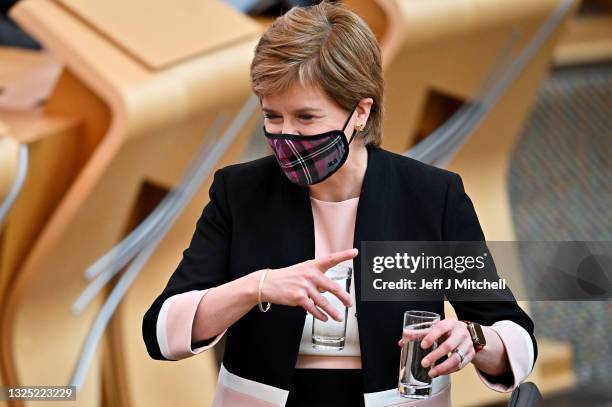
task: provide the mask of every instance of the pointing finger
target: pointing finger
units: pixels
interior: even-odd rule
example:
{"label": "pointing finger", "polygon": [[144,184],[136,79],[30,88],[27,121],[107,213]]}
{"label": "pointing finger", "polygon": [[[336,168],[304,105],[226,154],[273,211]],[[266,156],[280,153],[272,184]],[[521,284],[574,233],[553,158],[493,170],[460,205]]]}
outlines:
{"label": "pointing finger", "polygon": [[358,253],[358,249],[354,248],[350,249],[329,254],[329,255],[319,259],[315,259],[313,263],[320,270],[324,272],[337,264],[350,259],[354,258]]}

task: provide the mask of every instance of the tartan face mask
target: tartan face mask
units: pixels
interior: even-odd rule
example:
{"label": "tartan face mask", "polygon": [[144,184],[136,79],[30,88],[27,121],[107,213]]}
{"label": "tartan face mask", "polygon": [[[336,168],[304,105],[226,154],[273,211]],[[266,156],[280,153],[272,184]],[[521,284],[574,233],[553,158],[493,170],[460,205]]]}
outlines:
{"label": "tartan face mask", "polygon": [[315,135],[308,135],[276,134],[267,132],[264,125],[263,130],[268,143],[274,152],[276,159],[282,170],[289,180],[300,186],[312,185],[323,181],[335,173],[347,160],[349,153],[349,146],[356,133],[355,129],[348,143],[344,132],[357,105],[356,103],[341,130],[334,130]]}

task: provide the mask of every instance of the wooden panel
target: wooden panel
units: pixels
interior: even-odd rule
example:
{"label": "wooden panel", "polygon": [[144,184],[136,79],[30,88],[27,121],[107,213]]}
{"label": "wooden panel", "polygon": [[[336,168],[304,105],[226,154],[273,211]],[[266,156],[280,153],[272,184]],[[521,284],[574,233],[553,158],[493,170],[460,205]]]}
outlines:
{"label": "wooden panel", "polygon": [[[87,284],[82,275],[85,268],[123,237],[133,218],[142,183],[154,183],[167,190],[176,184],[205,136],[206,130],[220,112],[234,114],[249,96],[248,69],[257,35],[202,52],[175,61],[166,69],[152,70],[83,18],[56,1],[24,0],[11,10],[11,16],[64,62],[66,71],[62,86],[48,106],[55,114],[73,114],[83,122],[82,148],[90,153],[75,180],[45,223],[23,262],[2,312],[2,331],[9,333],[2,338],[2,362],[11,383],[56,382],[67,383],[86,334],[107,292],[103,293],[79,316],[70,315],[70,306]],[[192,234],[195,221],[208,199],[209,178],[181,215],[125,298],[106,337],[108,346],[99,347],[75,406],[100,405],[103,401],[115,405],[152,406],[209,404],[216,382],[216,363],[213,352],[179,363],[161,363],[150,358],[142,341],[141,326],[144,311],[163,288],[181,253]],[[250,122],[219,164],[227,165],[238,160],[256,124]],[[104,111],[108,111],[107,124],[88,120]],[[102,100],[103,107],[91,104],[86,98],[89,93]],[[86,136],[91,131],[102,131],[101,139]],[[45,341],[31,341],[38,337],[45,337]],[[185,45],[177,41],[173,46]],[[42,318],[44,323],[34,323]]]}
{"label": "wooden panel", "polygon": [[56,81],[62,70],[62,64],[54,58],[49,53],[8,47],[0,47],[0,109],[23,110],[29,110],[41,106],[46,100],[52,91]]}
{"label": "wooden panel", "polygon": [[[19,152],[20,144],[13,138],[8,135],[2,135],[0,132],[0,202],[4,201],[12,188],[17,174],[17,170],[19,163]],[[2,224],[0,222],[0,229],[2,228]]]}
{"label": "wooden panel", "polygon": [[89,24],[150,69],[157,70],[170,66],[188,58],[212,52],[256,35],[261,30],[255,22],[219,1],[211,0],[184,0],[172,3],[162,0],[132,0],[128,1],[114,0],[57,0]]}
{"label": "wooden panel", "polygon": [[603,16],[576,16],[569,24],[560,42],[555,50],[554,60],[556,65],[566,65],[584,63],[589,63],[612,60],[612,15],[605,15]]}

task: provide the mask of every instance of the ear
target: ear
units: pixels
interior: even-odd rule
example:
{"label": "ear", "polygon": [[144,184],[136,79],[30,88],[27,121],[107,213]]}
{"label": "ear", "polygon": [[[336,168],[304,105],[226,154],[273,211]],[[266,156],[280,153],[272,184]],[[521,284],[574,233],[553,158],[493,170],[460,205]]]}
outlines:
{"label": "ear", "polygon": [[355,123],[359,124],[363,124],[365,128],[365,126],[369,117],[373,103],[374,102],[372,98],[363,98],[358,104],[356,110],[356,116]]}

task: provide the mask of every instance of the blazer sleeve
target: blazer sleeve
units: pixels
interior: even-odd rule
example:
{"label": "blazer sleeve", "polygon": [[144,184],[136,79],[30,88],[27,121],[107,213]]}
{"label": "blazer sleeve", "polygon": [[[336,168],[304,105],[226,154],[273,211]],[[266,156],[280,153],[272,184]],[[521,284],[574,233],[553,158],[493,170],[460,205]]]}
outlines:
{"label": "blazer sleeve", "polygon": [[[509,288],[505,290],[503,301],[488,300],[484,301],[464,301],[449,299],[460,320],[471,320],[490,327],[499,335],[505,346],[511,368],[511,372],[499,377],[490,376],[476,369],[479,376],[488,387],[498,391],[510,391],[517,387],[529,374],[533,368],[537,355],[537,344],[534,334],[534,325],[531,319],[516,302]],[[448,185],[443,223],[443,241],[484,241],[485,238],[476,214],[472,201],[466,193],[461,177],[456,173],[452,173],[451,179]]]}
{"label": "blazer sleeve", "polygon": [[228,281],[228,266],[232,225],[223,174],[223,169],[215,171],[209,193],[210,201],[206,204],[197,222],[188,248],[183,251],[182,258],[162,292],[157,297],[143,316],[142,333],[148,354],[155,360],[177,360],[203,351],[214,345],[225,332],[207,340],[191,343],[191,330],[196,309],[198,305],[210,288],[220,285]]}

